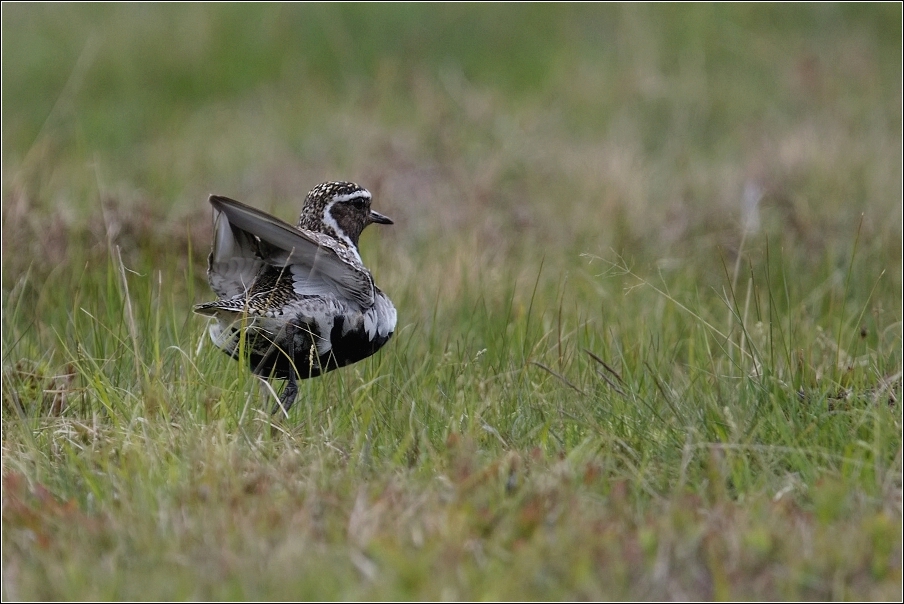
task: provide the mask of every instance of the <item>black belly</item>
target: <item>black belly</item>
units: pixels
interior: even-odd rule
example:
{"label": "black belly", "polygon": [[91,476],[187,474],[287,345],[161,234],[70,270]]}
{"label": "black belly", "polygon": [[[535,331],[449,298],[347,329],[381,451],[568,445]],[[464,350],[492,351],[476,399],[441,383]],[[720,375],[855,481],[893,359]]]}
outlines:
{"label": "black belly", "polygon": [[[368,334],[363,330],[354,330],[342,335],[344,319],[341,315],[336,317],[330,335],[332,350],[324,355],[312,355],[313,339],[310,330],[317,327],[305,325],[296,332],[296,336],[294,363],[299,380],[318,376],[324,373],[359,361],[372,355],[384,345],[392,336],[391,332],[385,336],[377,336],[372,340],[368,339]],[[292,367],[284,351],[288,350],[288,342],[276,342],[277,345],[271,345],[273,339],[258,335],[261,342],[255,342],[250,336],[246,346],[247,354],[251,370],[258,375],[283,379],[289,378]],[[299,347],[299,340],[304,342]]]}

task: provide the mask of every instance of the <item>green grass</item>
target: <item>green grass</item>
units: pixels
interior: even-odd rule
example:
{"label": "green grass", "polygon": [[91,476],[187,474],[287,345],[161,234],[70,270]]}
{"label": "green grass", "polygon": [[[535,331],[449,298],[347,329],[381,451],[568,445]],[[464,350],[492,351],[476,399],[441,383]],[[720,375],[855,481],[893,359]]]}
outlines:
{"label": "green grass", "polygon": [[[3,4],[2,542],[3,599],[901,599],[902,555],[902,353],[901,12],[897,5],[767,6],[40,6]],[[355,180],[375,193],[375,207],[397,222],[364,235],[361,254],[399,310],[399,330],[372,359],[301,384],[299,402],[286,419],[269,416],[270,395],[246,369],[213,348],[191,304],[212,298],[203,270],[211,236],[207,193],[228,195],[292,220],[307,189],[331,178]]]}

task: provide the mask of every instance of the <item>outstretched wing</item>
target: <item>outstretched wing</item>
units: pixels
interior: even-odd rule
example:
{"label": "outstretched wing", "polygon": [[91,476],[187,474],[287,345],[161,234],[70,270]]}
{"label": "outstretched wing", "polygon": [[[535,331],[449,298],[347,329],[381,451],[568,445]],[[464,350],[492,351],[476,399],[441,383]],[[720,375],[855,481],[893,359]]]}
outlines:
{"label": "outstretched wing", "polygon": [[266,213],[229,198],[213,195],[208,199],[214,208],[214,241],[209,263],[209,283],[218,295],[225,298],[244,293],[264,265],[287,268],[291,274],[296,292],[302,295],[331,293],[355,300],[366,309],[374,304],[374,287],[371,275],[352,255],[328,238],[319,234],[299,229]]}

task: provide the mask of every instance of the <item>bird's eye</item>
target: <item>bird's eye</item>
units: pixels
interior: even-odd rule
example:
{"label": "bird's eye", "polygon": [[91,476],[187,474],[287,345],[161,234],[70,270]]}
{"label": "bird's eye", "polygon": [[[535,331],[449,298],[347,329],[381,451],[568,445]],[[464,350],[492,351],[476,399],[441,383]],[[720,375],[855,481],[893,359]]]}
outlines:
{"label": "bird's eye", "polygon": [[364,209],[366,206],[366,199],[358,197],[349,201],[353,206],[358,209]]}

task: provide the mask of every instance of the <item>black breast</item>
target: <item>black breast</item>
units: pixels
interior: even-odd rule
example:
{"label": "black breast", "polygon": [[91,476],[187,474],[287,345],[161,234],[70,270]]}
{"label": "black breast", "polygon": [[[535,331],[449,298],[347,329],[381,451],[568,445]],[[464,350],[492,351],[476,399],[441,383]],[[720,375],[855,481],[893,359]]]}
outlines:
{"label": "black breast", "polygon": [[[313,341],[309,329],[316,329],[315,325],[306,326],[301,331],[304,335],[303,345],[299,347],[297,337],[294,362],[300,380],[318,376],[331,370],[351,364],[373,355],[377,351],[391,338],[392,332],[382,337],[378,335],[371,341],[364,330],[352,330],[343,335],[344,316],[335,316],[333,327],[329,336],[332,344],[331,351],[323,355],[312,357],[311,352]],[[280,350],[286,350],[288,346],[271,347],[268,353],[262,354],[254,351],[263,349],[251,344],[249,358],[250,367],[256,374],[267,377],[272,376],[279,379],[288,379],[291,367],[286,356]]]}

